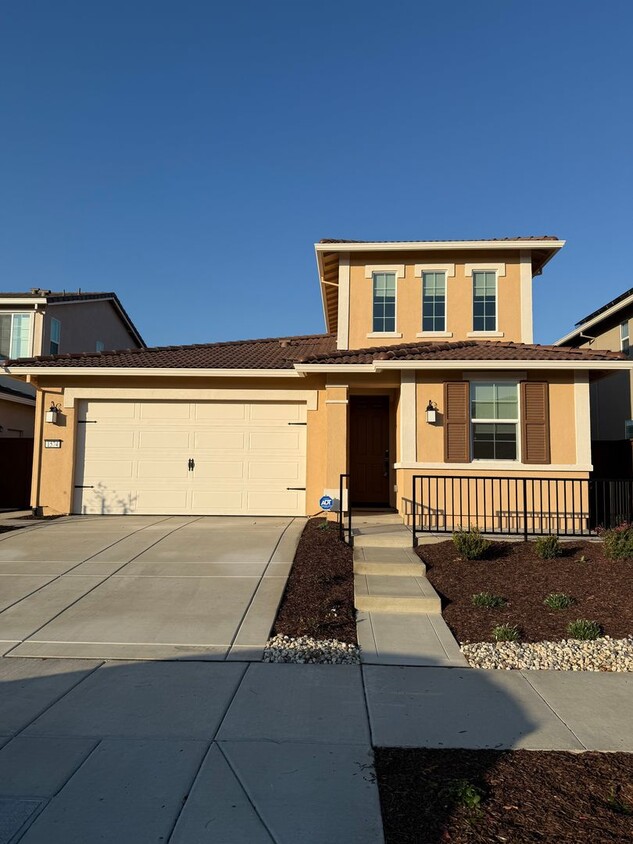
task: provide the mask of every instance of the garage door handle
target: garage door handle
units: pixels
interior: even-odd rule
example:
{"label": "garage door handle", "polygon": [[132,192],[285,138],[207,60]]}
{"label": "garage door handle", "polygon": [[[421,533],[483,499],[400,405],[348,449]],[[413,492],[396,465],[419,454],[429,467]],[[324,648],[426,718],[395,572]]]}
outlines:
{"label": "garage door handle", "polygon": [[307,489],[304,487],[287,487],[287,490],[304,491]]}
{"label": "garage door handle", "polygon": [[192,472],[195,466],[195,462],[193,458],[190,458],[188,461],[188,470]]}

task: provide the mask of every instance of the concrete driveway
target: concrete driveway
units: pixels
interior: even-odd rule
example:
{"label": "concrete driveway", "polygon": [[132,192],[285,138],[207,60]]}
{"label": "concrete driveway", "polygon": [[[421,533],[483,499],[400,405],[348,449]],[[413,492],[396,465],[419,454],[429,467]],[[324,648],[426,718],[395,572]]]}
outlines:
{"label": "concrete driveway", "polygon": [[155,659],[238,660],[260,659],[280,600],[305,520],[292,518],[107,516],[103,517],[71,517],[0,535],[0,653],[12,656],[106,659]]}

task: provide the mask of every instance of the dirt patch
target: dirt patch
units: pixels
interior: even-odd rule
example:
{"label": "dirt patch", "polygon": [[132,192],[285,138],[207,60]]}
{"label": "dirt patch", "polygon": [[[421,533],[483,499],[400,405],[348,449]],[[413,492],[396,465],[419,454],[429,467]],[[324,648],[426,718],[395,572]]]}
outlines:
{"label": "dirt patch", "polygon": [[514,844],[573,842],[585,841],[594,844],[627,844],[633,839],[633,753],[571,753],[548,751],[517,751],[402,749],[377,748],[375,758],[386,844],[461,844],[510,842]]}
{"label": "dirt patch", "polygon": [[357,644],[354,602],[353,550],[339,539],[338,526],[323,519],[310,519],[307,523],[299,542],[290,574],[273,629],[273,635],[306,636],[322,639],[336,639],[345,643]]}
{"label": "dirt patch", "polygon": [[61,515],[45,515],[39,516],[31,514],[23,516],[19,517],[16,517],[16,520],[29,521],[45,521],[54,520],[64,517]]}
{"label": "dirt patch", "polygon": [[[472,561],[461,558],[451,540],[445,542],[420,546],[416,551],[427,566],[428,579],[442,598],[443,617],[459,642],[492,641],[491,630],[493,626],[504,623],[518,626],[522,642],[557,641],[567,638],[566,629],[568,623],[581,617],[600,623],[604,635],[622,639],[633,633],[633,603],[628,599],[633,573],[633,561],[609,560],[604,556],[602,544],[598,542],[576,541],[562,543],[563,556],[545,561],[536,555],[533,542],[494,542],[485,559]],[[487,592],[504,598],[507,603],[504,607],[489,609],[472,606],[472,594]],[[543,605],[544,599],[553,592],[568,594],[575,601],[568,609],[554,610]]]}
{"label": "dirt patch", "polygon": [[13,525],[0,525],[0,534],[2,533],[9,532],[11,531],[20,529],[21,526]]}

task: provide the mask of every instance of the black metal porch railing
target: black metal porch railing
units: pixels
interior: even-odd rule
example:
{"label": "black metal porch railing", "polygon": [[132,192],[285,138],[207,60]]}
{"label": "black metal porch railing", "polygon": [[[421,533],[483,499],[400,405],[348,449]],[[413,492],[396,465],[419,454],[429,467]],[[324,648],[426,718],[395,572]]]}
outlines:
{"label": "black metal porch railing", "polygon": [[[339,486],[339,503],[338,516],[339,534],[341,541],[345,542],[351,547],[353,547],[352,519],[352,511],[349,493],[349,484],[350,474],[341,474]],[[347,509],[344,508],[347,504]]]}
{"label": "black metal porch railing", "polygon": [[475,525],[484,533],[522,536],[526,542],[529,536],[552,534],[567,536],[594,536],[599,528],[610,528],[633,519],[633,479],[579,479],[441,476],[415,475],[407,516],[411,523],[414,547],[419,533],[449,533]]}

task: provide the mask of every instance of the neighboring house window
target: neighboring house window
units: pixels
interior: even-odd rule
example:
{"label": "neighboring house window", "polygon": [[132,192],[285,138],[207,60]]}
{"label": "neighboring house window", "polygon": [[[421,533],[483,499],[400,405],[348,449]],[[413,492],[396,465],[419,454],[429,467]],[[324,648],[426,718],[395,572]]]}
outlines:
{"label": "neighboring house window", "polygon": [[49,353],[53,355],[58,354],[60,350],[61,328],[61,322],[53,317],[51,321],[50,348]]}
{"label": "neighboring house window", "polygon": [[442,272],[423,272],[423,297],[422,330],[426,332],[444,332],[446,328],[446,274]]}
{"label": "neighboring house window", "polygon": [[517,383],[497,382],[480,382],[471,384],[472,456],[474,460],[515,460],[519,457],[517,451],[518,435],[518,387]]}
{"label": "neighboring house window", "polygon": [[629,331],[629,324],[628,320],[620,323],[620,339],[621,351],[630,354]]}
{"label": "neighboring house window", "polygon": [[105,345],[103,341],[97,340],[96,343],[96,350],[97,352],[101,352],[105,349]]}
{"label": "neighboring house window", "polygon": [[0,358],[8,358],[12,359],[29,356],[31,352],[30,343],[30,332],[31,318],[30,314],[6,313],[0,315]]}
{"label": "neighboring house window", "polygon": [[375,272],[373,276],[373,332],[394,332],[396,327],[395,309],[396,305],[396,274],[389,272]]}
{"label": "neighboring house window", "polygon": [[495,271],[473,271],[473,331],[497,331],[496,275]]}

